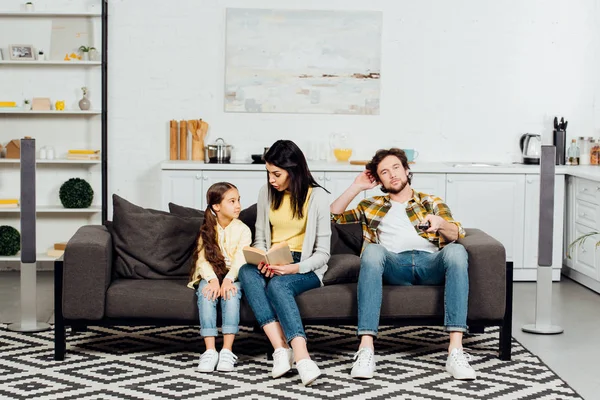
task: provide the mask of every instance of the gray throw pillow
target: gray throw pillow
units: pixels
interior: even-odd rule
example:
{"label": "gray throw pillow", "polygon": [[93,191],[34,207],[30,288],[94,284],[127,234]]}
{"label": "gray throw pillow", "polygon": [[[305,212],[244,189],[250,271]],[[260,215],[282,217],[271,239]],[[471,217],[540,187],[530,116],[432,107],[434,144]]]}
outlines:
{"label": "gray throw pillow", "polygon": [[114,273],[116,277],[122,278],[145,279],[179,279],[188,276],[198,235],[198,222],[162,211],[139,207],[116,195],[113,195],[113,211],[112,234],[115,254]]}
{"label": "gray throw pillow", "polygon": [[331,254],[349,254],[360,255],[363,241],[362,232],[362,226],[360,223],[344,224],[337,224],[332,222],[331,227],[332,234],[331,239]]}

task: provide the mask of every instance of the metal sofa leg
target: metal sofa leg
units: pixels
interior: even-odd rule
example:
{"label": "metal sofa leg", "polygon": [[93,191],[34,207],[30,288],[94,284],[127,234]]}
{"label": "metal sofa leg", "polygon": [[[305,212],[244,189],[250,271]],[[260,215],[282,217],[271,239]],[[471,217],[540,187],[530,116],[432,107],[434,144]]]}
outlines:
{"label": "metal sofa leg", "polygon": [[511,360],[512,323],[513,299],[513,262],[506,262],[506,284],[505,313],[500,333],[499,350],[499,358],[502,360],[507,361]]}
{"label": "metal sofa leg", "polygon": [[55,313],[54,336],[54,343],[55,351],[54,358],[56,361],[60,361],[64,360],[66,351],[66,334],[63,314],[62,309],[63,276],[63,262],[62,257],[54,263],[54,295]]}

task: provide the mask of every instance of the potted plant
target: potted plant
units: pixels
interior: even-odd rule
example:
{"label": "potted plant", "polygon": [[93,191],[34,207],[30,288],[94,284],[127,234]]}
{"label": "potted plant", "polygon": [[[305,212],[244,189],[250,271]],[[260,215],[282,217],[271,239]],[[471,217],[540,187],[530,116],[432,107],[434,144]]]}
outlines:
{"label": "potted plant", "polygon": [[[583,245],[587,239],[593,236],[600,234],[600,232],[594,231],[584,234],[576,239],[571,243],[569,245],[567,249],[567,258],[571,258],[573,252],[573,248],[577,246]],[[600,241],[596,242],[595,247],[600,247]]]}
{"label": "potted plant", "polygon": [[33,3],[31,2],[27,2],[26,1],[25,6],[26,11],[33,11]]}
{"label": "potted plant", "polygon": [[26,110],[31,110],[31,107],[30,100],[26,99],[24,99],[23,104],[23,108]]}
{"label": "potted plant", "polygon": [[94,47],[90,47],[82,45],[82,46],[79,47],[79,51],[81,52],[83,62],[84,61],[89,61],[89,53],[93,48],[94,52],[96,50]]}

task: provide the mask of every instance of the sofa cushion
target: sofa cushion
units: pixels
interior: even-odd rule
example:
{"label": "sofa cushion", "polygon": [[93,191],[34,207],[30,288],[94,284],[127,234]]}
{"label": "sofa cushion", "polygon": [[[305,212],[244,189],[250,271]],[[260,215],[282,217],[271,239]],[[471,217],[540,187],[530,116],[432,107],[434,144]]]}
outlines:
{"label": "sofa cushion", "polygon": [[331,285],[345,283],[357,283],[360,270],[360,257],[353,254],[332,254],[328,262],[328,268],[323,278],[324,285]]}
{"label": "sofa cushion", "polygon": [[198,232],[204,219],[204,211],[188,207],[181,206],[171,202],[168,204],[170,213],[175,215],[193,220],[197,224]]}
{"label": "sofa cushion", "polygon": [[114,272],[116,277],[128,278],[165,279],[181,278],[188,275],[198,234],[198,226],[197,221],[180,217],[163,211],[147,209],[137,206],[116,195],[113,195],[113,216],[112,231],[115,256]]}
{"label": "sofa cushion", "polygon": [[363,240],[362,233],[362,227],[360,223],[346,224],[337,224],[332,222],[331,229],[332,233],[331,242],[331,254],[349,254],[360,255]]}

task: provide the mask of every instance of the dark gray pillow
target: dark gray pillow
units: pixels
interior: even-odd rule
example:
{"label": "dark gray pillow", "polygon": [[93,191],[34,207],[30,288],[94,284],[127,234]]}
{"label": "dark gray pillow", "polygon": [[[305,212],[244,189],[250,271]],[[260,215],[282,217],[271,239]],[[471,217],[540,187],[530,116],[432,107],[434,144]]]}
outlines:
{"label": "dark gray pillow", "polygon": [[331,244],[331,254],[349,254],[360,255],[363,240],[362,233],[362,226],[360,223],[346,224],[337,224],[332,222],[331,231],[332,229]]}
{"label": "dark gray pillow", "polygon": [[197,224],[197,231],[199,232],[200,227],[204,219],[204,211],[193,208],[182,206],[171,202],[167,205],[169,206],[170,213],[178,216],[192,220]]}
{"label": "dark gray pillow", "polygon": [[360,257],[352,254],[333,254],[328,261],[328,268],[323,278],[324,285],[329,285],[345,283],[353,283],[358,282],[358,278],[360,270]]}
{"label": "dark gray pillow", "polygon": [[115,256],[114,273],[116,277],[139,279],[178,279],[188,276],[190,268],[198,234],[198,223],[192,219],[181,217],[162,211],[139,207],[116,195],[113,195],[113,212],[112,233]]}

